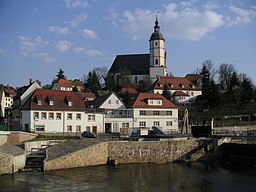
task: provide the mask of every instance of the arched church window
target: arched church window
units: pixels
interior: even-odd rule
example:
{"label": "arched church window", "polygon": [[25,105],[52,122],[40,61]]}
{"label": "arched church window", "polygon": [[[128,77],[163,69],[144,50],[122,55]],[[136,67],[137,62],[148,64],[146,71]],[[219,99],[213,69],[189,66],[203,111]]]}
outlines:
{"label": "arched church window", "polygon": [[157,46],[157,42],[155,42],[155,46]]}
{"label": "arched church window", "polygon": [[155,59],[155,65],[158,65],[158,59]]}

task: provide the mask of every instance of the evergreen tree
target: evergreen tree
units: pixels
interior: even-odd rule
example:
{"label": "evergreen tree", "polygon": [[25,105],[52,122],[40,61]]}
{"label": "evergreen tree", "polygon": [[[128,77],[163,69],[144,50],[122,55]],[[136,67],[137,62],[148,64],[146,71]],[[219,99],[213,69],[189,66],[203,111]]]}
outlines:
{"label": "evergreen tree", "polygon": [[210,73],[205,64],[203,64],[201,71],[201,73],[200,73],[202,76],[202,95],[207,97],[209,95],[210,79]]}
{"label": "evergreen tree", "polygon": [[90,72],[92,71],[90,71],[88,74],[87,79],[85,84],[86,90],[90,91],[95,92],[99,91],[101,88],[101,86],[99,82],[99,78],[95,71]]}
{"label": "evergreen tree", "polygon": [[56,80],[58,81],[60,79],[66,79],[66,75],[65,77],[64,72],[62,69],[60,69],[56,76]]}
{"label": "evergreen tree", "polygon": [[249,78],[245,78],[242,82],[241,84],[242,90],[242,100],[245,101],[249,101],[253,99],[254,95],[252,83],[250,79]]}

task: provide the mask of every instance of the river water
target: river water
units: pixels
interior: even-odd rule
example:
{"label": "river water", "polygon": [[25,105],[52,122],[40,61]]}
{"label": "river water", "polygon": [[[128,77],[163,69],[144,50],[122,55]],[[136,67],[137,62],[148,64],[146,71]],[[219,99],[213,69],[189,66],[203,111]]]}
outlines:
{"label": "river water", "polygon": [[168,164],[131,164],[112,166],[100,166],[62,170],[43,172],[22,172],[11,175],[4,175],[0,176],[0,192],[14,192],[18,191],[27,192],[53,192],[57,191],[66,192],[86,191],[99,192],[137,192],[141,191],[150,192],[163,192],[167,191],[180,192],[256,192],[256,166],[246,166],[226,164],[210,163],[201,164],[203,163],[170,163]]}

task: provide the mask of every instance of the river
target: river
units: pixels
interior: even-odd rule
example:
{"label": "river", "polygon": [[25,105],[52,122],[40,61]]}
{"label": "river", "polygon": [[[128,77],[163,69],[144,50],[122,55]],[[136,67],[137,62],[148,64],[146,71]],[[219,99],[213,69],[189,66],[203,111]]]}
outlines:
{"label": "river", "polygon": [[27,192],[53,192],[57,191],[66,192],[86,191],[99,192],[138,192],[142,191],[149,192],[163,192],[167,191],[180,192],[250,192],[256,192],[256,166],[245,166],[241,167],[241,164],[237,165],[212,163],[209,162],[204,164],[196,162],[194,163],[179,163],[157,164],[131,164],[112,166],[100,166],[62,170],[43,172],[21,172],[11,175],[4,175],[0,176],[0,192],[14,192],[18,191]]}

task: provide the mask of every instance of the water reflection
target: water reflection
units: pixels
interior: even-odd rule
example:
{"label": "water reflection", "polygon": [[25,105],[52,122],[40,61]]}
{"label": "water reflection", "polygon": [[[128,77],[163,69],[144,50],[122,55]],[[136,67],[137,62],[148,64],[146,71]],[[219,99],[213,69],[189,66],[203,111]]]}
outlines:
{"label": "water reflection", "polygon": [[35,172],[19,173],[12,175],[8,175],[0,176],[0,191],[10,192],[11,191],[36,192],[47,191],[73,191],[92,191],[96,192],[105,191],[117,192],[156,191],[198,192],[233,191],[255,191],[256,187],[255,179],[256,171],[252,169],[246,174],[247,171],[233,171],[230,167],[221,165],[214,163],[209,163],[205,164],[199,163],[192,163],[190,164],[141,164],[119,165],[114,167],[108,166],[102,166],[53,171],[42,173],[44,172]]}

